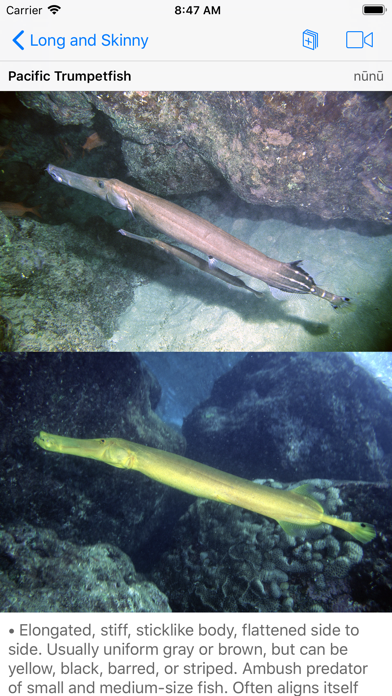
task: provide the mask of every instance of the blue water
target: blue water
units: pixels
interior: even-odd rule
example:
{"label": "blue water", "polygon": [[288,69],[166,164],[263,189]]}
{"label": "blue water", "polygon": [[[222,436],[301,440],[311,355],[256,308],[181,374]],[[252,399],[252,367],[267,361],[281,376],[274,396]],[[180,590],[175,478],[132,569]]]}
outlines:
{"label": "blue water", "polygon": [[[173,426],[181,428],[183,420],[197,404],[209,397],[214,381],[227,372],[240,360],[244,357],[246,353],[149,353],[139,352],[139,357],[146,363],[157,378],[162,388],[162,396],[157,411],[158,415],[165,421]],[[392,393],[392,354],[377,352],[356,352],[347,354],[377,379],[381,381]]]}
{"label": "blue water", "polygon": [[347,354],[352,358],[378,380],[380,381],[392,392],[392,353],[374,352],[353,352]]}
{"label": "blue water", "polygon": [[157,378],[162,388],[162,396],[156,412],[164,421],[177,428],[181,428],[184,417],[189,414],[194,407],[209,397],[214,381],[220,376],[228,371],[240,360],[244,357],[245,353],[161,353],[139,352],[138,357],[145,362]]}

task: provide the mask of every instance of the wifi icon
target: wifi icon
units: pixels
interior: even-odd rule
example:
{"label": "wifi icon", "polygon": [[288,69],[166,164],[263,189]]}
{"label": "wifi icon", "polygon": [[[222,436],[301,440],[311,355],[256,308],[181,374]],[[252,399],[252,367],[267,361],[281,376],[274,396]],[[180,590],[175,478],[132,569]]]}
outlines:
{"label": "wifi icon", "polygon": [[56,5],[52,5],[47,8],[53,13],[51,14],[56,14],[61,8],[60,6]]}

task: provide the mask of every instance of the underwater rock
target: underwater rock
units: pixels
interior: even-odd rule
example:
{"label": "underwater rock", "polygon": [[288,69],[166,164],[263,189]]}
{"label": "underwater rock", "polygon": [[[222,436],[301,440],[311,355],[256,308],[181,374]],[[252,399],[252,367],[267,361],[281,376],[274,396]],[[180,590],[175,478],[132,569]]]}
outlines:
{"label": "underwater rock", "polygon": [[[172,611],[260,612],[311,611],[390,611],[392,607],[391,532],[392,526],[389,512],[392,501],[392,489],[390,484],[345,483],[323,480],[313,480],[315,495],[326,511],[333,514],[338,508],[338,517],[375,522],[381,534],[374,541],[362,546],[345,532],[329,525],[309,528],[297,537],[288,536],[277,523],[270,519],[235,507],[198,499],[177,524],[173,548],[164,554],[152,577],[160,589],[167,594]],[[276,485],[270,480],[267,485]]]}
{"label": "underwater rock", "polygon": [[15,227],[9,218],[7,218],[0,210],[0,243],[5,246],[7,246],[10,244],[10,240],[15,232]]}
{"label": "underwater rock", "polygon": [[2,424],[1,452],[4,472],[0,484],[0,522],[4,524],[23,522],[50,528],[63,539],[81,544],[95,544],[102,541],[116,545],[136,561],[135,552],[148,543],[156,531],[164,528],[171,513],[174,490],[163,486],[131,471],[116,469],[91,460],[45,453],[33,444],[33,439],[41,430],[81,438],[114,436],[182,454],[185,448],[184,438],[160,420],[151,407],[158,402],[160,389],[155,378],[135,355],[129,354],[115,354],[108,360],[106,354],[4,354],[0,356],[0,419]]}
{"label": "underwater rock", "polygon": [[383,93],[317,92],[99,92],[22,92],[17,95],[28,107],[50,115],[62,124],[88,123],[95,110],[122,137],[122,152],[130,176],[144,188],[163,197],[168,194],[197,192],[216,187],[223,178],[239,197],[250,203],[275,207],[288,206],[329,219],[347,218],[392,224],[390,199],[392,143],[390,136],[390,110]]}
{"label": "underwater rock", "polygon": [[43,92],[16,92],[18,98],[27,108],[32,109],[41,114],[50,115],[54,120],[62,125],[84,124],[89,125],[93,122],[94,111],[85,93],[80,91],[73,92],[65,91]]}
{"label": "underwater rock", "polygon": [[209,399],[196,408],[184,419],[183,432],[187,440],[187,457],[246,478],[272,477],[281,482],[301,478],[325,477],[351,480],[384,481],[392,478],[392,398],[387,388],[344,354],[253,354],[248,355],[231,370],[216,381]]}
{"label": "underwater rock", "polygon": [[123,252],[108,235],[101,240],[92,226],[84,235],[71,224],[53,226],[27,219],[15,218],[12,225],[0,211],[0,313],[7,315],[12,322],[14,334],[14,351],[106,351],[107,339],[115,330],[117,314],[131,302],[137,278]]}
{"label": "underwater rock", "polygon": [[13,345],[13,339],[12,326],[10,320],[6,317],[0,314],[0,352],[7,352],[12,351]]}
{"label": "underwater rock", "polygon": [[157,142],[153,144],[146,145],[129,141],[124,139],[122,146],[122,153],[130,176],[137,181],[139,185],[148,190],[162,196],[181,193],[191,194],[215,188],[221,183],[221,179],[213,171],[198,153],[194,151],[183,142],[177,143],[171,147]]}
{"label": "underwater rock", "polygon": [[92,546],[78,546],[62,540],[50,529],[40,529],[27,525],[15,525],[0,529],[0,611],[5,612],[171,612],[167,599],[156,586],[137,573],[129,557],[114,546],[107,544],[99,544]]}

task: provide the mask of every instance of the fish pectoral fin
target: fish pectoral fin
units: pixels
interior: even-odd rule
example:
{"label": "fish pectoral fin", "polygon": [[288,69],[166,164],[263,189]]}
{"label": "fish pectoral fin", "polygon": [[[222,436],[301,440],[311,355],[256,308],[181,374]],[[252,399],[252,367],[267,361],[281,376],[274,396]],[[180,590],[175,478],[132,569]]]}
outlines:
{"label": "fish pectoral fin", "polygon": [[308,527],[313,526],[318,526],[321,522],[317,522],[306,524],[298,524],[286,521],[276,520],[281,527],[284,531],[284,532],[290,536],[297,536],[301,534],[306,531]]}
{"label": "fish pectoral fin", "polygon": [[271,293],[274,298],[280,301],[283,301],[292,299],[293,295],[293,293],[287,292],[281,289],[272,286],[268,286]]}
{"label": "fish pectoral fin", "polygon": [[127,199],[127,204],[126,209],[131,218],[134,220],[136,219],[134,213],[133,214],[133,209],[131,204]]}

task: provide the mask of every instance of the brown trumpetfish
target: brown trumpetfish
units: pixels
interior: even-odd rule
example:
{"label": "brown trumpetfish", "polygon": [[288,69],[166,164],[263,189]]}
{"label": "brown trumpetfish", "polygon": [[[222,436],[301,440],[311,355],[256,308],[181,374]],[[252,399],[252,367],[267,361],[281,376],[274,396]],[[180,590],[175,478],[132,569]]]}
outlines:
{"label": "brown trumpetfish", "polygon": [[181,243],[188,245],[205,254],[210,258],[219,260],[253,277],[260,279],[270,287],[285,293],[312,294],[328,301],[335,308],[348,302],[349,298],[338,296],[317,286],[313,278],[299,265],[302,261],[298,260],[288,264],[268,257],[259,251],[197,215],[173,203],[135,188],[118,180],[86,176],[71,172],[50,164],[47,170],[55,181],[89,193],[108,202],[116,208],[126,210],[132,214],[137,213],[154,227]]}

